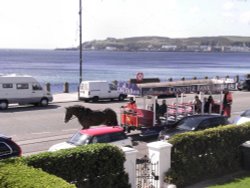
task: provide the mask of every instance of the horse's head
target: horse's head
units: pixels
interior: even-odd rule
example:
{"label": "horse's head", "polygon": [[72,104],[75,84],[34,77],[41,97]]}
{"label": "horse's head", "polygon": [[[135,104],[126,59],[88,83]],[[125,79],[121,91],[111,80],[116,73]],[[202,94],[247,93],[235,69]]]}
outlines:
{"label": "horse's head", "polygon": [[64,108],[66,109],[64,121],[66,123],[71,119],[73,115],[72,110],[71,108],[67,107],[68,108]]}

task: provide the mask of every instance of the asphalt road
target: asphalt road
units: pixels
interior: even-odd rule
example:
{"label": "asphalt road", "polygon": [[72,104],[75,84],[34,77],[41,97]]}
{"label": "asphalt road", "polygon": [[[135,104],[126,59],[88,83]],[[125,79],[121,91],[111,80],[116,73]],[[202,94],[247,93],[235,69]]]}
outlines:
{"label": "asphalt road", "polygon": [[[73,134],[78,130],[82,128],[76,119],[71,120],[68,124],[64,124],[65,107],[81,104],[94,110],[101,110],[109,107],[116,111],[118,118],[120,117],[120,107],[126,103],[126,101],[122,102],[115,101],[113,102],[107,101],[105,102],[94,103],[74,102],[52,103],[47,107],[20,106],[12,105],[7,111],[0,111],[0,133],[10,136],[21,146],[24,155],[27,155],[44,151],[47,151],[51,145],[67,140]],[[250,107],[250,92],[241,92],[237,91],[233,94],[232,119],[242,111]],[[144,155],[147,151],[146,142],[142,141],[138,141],[135,148],[139,150],[139,157]],[[194,94],[184,96],[183,101],[186,102],[193,100]],[[143,100],[138,97],[137,102],[138,107],[143,106]],[[174,98],[168,98],[166,103],[171,104],[177,100]],[[216,101],[220,99],[220,94],[213,97]],[[151,103],[150,98],[146,102]],[[159,98],[159,103],[162,101]]]}

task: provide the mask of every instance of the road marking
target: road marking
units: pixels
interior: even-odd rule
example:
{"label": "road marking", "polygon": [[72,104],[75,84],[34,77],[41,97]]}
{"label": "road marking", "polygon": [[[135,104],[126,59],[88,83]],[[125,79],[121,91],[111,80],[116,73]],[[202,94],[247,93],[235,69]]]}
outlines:
{"label": "road marking", "polygon": [[61,140],[67,139],[71,137],[73,135],[69,134],[64,134],[66,135],[59,135],[49,136],[41,138],[37,138],[26,140],[22,140],[16,142],[20,145],[27,145],[40,143],[52,141]]}
{"label": "road marking", "polygon": [[33,134],[37,135],[42,134],[48,134],[52,132],[38,132],[36,133],[30,133]]}
{"label": "road marking", "polygon": [[65,129],[61,131],[65,132],[70,131],[75,131],[79,129]]}

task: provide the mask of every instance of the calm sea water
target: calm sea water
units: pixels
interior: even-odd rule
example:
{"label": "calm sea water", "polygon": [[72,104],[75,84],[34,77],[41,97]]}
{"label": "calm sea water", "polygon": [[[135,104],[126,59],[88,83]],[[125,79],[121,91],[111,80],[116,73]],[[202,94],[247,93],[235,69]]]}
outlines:
{"label": "calm sea water", "polygon": [[[96,52],[83,52],[83,80],[107,80],[111,81],[116,80],[121,81],[125,81],[135,77],[137,72],[144,72],[144,77],[159,78],[164,81],[170,78],[179,79],[183,77],[187,78],[191,78],[195,76],[199,78],[203,78],[207,76],[210,78],[217,76],[224,77],[228,75],[232,77],[238,75],[243,76],[248,73],[250,73],[250,53],[203,53],[171,52],[169,53],[163,52],[104,52],[94,51]],[[55,93],[62,92],[63,83],[67,81],[70,85],[70,91],[76,91],[77,85],[79,82],[79,52],[77,51],[34,50],[0,50],[0,74],[12,73],[33,75],[38,81],[45,83],[50,82],[52,86],[52,92]]]}

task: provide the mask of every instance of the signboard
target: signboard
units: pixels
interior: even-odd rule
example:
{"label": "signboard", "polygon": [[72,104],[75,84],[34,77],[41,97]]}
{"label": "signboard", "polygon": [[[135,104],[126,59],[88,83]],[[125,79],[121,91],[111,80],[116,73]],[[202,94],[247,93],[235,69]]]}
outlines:
{"label": "signboard", "polygon": [[136,75],[136,78],[137,82],[141,82],[144,78],[144,74],[142,72],[138,72]]}

